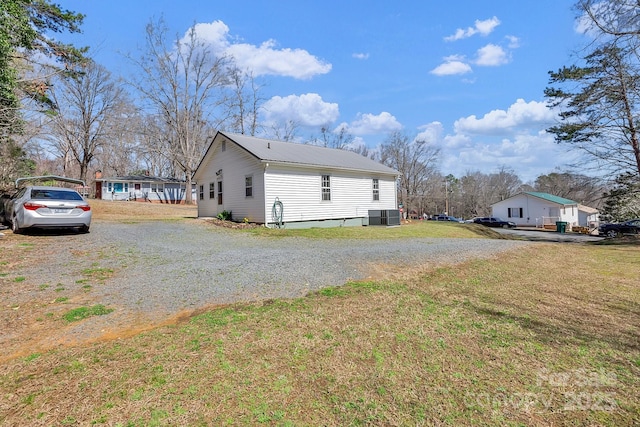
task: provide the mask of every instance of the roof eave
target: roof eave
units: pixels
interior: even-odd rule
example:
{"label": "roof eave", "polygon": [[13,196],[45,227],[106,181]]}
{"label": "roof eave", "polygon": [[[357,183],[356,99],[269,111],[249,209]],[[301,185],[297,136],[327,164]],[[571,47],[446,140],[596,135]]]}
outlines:
{"label": "roof eave", "polygon": [[384,175],[395,176],[395,177],[399,176],[399,173],[395,171],[391,172],[380,171],[368,169],[361,169],[349,167],[345,167],[326,165],[309,164],[305,163],[293,162],[287,162],[279,160],[260,159],[261,163],[288,166],[302,167],[312,169],[322,170],[333,169],[331,170],[350,171],[364,173]]}

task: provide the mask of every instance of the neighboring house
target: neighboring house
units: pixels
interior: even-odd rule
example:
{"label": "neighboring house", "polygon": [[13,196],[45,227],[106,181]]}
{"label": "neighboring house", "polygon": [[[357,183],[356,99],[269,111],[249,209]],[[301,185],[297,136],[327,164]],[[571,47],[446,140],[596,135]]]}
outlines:
{"label": "neighboring house", "polygon": [[[172,178],[165,178],[143,175],[134,175],[114,177],[102,177],[100,171],[96,175],[96,187],[95,198],[105,200],[121,200],[142,201],[156,203],[177,204],[181,204],[185,202],[186,181]],[[195,185],[192,189],[193,200],[195,201]]]}
{"label": "neighboring house", "polygon": [[578,222],[580,226],[587,227],[590,229],[597,229],[599,224],[599,212],[597,209],[586,206],[580,204],[578,207],[579,214],[579,218]]}
{"label": "neighboring house", "polygon": [[399,224],[399,215],[396,192],[397,171],[351,151],[333,149],[310,145],[275,141],[242,135],[218,132],[213,139],[194,175],[198,193],[198,217],[214,217],[224,212],[230,213],[235,221],[248,221],[272,227],[300,228],[379,224],[385,224],[388,216]]}
{"label": "neighboring house", "polygon": [[574,201],[568,199],[542,192],[523,192],[492,205],[492,215],[498,217],[515,222],[519,226],[530,226],[554,228],[557,221],[567,222],[569,226],[578,226],[589,227],[593,221],[597,221],[597,210],[581,205]]}

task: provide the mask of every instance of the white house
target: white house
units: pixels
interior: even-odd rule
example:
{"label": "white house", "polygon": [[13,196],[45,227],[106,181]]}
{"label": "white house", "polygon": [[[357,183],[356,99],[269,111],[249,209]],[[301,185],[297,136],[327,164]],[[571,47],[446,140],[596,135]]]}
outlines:
{"label": "white house", "polygon": [[145,175],[135,175],[108,177],[102,177],[102,173],[97,171],[95,181],[96,185],[95,192],[96,199],[111,200],[121,200],[142,201],[156,203],[181,204],[185,202],[186,196],[186,181],[172,178],[164,178]]}
{"label": "white house", "polygon": [[492,215],[515,222],[518,226],[554,227],[557,221],[567,222],[569,226],[583,226],[588,227],[597,215],[597,210],[579,204],[574,201],[568,199],[542,192],[523,192],[492,205]]}
{"label": "white house", "polygon": [[198,217],[213,217],[224,212],[230,213],[234,221],[246,220],[272,227],[300,228],[307,227],[325,227],[374,224],[387,215],[391,216],[390,223],[399,218],[396,190],[397,171],[353,152],[310,145],[276,141],[236,134],[217,132],[194,174],[194,180],[197,184]]}

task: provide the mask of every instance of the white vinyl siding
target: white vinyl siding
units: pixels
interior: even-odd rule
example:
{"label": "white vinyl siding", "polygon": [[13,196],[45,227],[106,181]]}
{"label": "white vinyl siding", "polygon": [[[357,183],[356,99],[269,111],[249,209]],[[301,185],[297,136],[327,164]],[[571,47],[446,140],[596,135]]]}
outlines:
{"label": "white vinyl siding", "polygon": [[371,176],[364,177],[354,172],[342,171],[335,171],[331,173],[331,203],[324,202],[318,195],[318,190],[322,185],[322,174],[316,171],[281,167],[268,167],[265,177],[266,190],[265,201],[265,212],[269,212],[268,223],[273,203],[277,197],[283,204],[283,221],[309,221],[313,220],[367,217],[369,210],[390,209],[397,209],[395,194],[395,177],[379,177],[380,201],[373,202],[371,194]]}
{"label": "white vinyl siding", "polygon": [[[212,147],[214,155],[207,159],[209,162],[203,174],[196,177],[198,182],[213,183],[216,191],[215,198],[202,200],[198,205],[198,216],[214,216],[226,210],[231,212],[234,220],[240,220],[247,218],[253,222],[264,223],[264,203],[261,191],[263,187],[262,174],[264,165],[235,144],[226,142],[226,148],[223,152],[220,146]],[[252,197],[246,197],[246,176],[252,176]],[[220,183],[223,194],[218,193]],[[223,203],[218,203],[220,195]],[[220,171],[220,175],[215,174]]]}

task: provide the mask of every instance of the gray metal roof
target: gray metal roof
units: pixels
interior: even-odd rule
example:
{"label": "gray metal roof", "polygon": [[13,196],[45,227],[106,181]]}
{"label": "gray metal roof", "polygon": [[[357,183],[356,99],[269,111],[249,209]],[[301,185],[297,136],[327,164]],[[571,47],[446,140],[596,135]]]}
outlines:
{"label": "gray metal roof", "polygon": [[391,175],[398,175],[397,171],[382,164],[354,152],[339,149],[335,149],[306,144],[284,142],[253,137],[247,135],[218,132],[216,137],[223,137],[235,143],[263,162],[281,163],[304,166],[333,168],[377,173]]}

